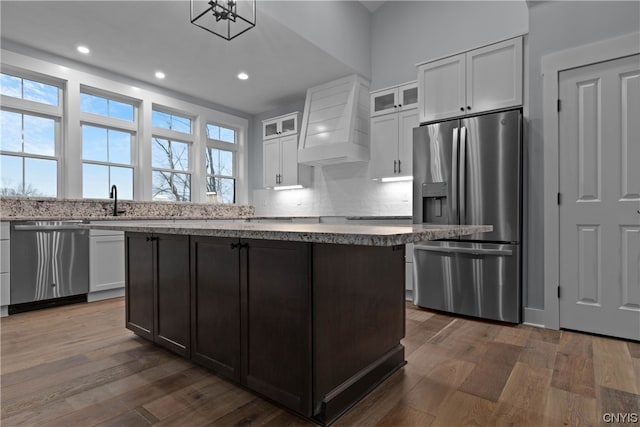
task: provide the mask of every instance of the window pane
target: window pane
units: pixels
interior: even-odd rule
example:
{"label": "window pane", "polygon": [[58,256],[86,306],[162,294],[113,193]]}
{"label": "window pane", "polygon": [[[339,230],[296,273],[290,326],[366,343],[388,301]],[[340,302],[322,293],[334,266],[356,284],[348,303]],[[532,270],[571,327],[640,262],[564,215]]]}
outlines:
{"label": "window pane", "polygon": [[220,138],[218,138],[222,141],[231,143],[235,143],[235,132],[233,129],[221,128],[220,129]]}
{"label": "window pane", "polygon": [[207,176],[207,184],[206,186],[207,192],[212,192],[217,194],[218,199],[217,199],[219,203],[228,203],[230,204],[235,203],[235,179],[231,178],[222,178]]}
{"label": "window pane", "polygon": [[172,130],[184,133],[191,134],[191,119],[184,117],[172,115]]}
{"label": "window pane", "polygon": [[157,138],[153,138],[152,155],[152,167],[176,170],[188,170],[189,154],[189,144]]}
{"label": "window pane", "polygon": [[18,152],[22,152],[22,114],[6,111],[0,111],[0,124],[1,128],[0,133],[0,150]]}
{"label": "window pane", "polygon": [[167,129],[171,129],[171,115],[160,111],[152,110],[152,126]]}
{"label": "window pane", "polygon": [[152,199],[159,201],[163,200],[168,201],[190,201],[190,174],[159,171],[152,171]]}
{"label": "window pane", "polygon": [[23,194],[23,158],[18,156],[0,155],[0,194],[12,196]]}
{"label": "window pane", "polygon": [[206,148],[206,173],[209,175],[218,175],[233,176],[233,152],[229,151],[212,148]]}
{"label": "window pane", "polygon": [[85,93],[80,93],[80,107],[82,112],[86,112],[106,116],[108,116],[108,103],[107,99],[89,94]]}
{"label": "window pane", "polygon": [[33,81],[25,79],[23,79],[23,99],[51,105],[56,106],[58,105],[58,95],[59,91],[58,87]]}
{"label": "window pane", "polygon": [[50,197],[56,197],[57,193],[57,161],[53,160],[29,158],[24,158],[24,171],[25,181],[24,186],[26,195],[36,195]]}
{"label": "window pane", "polygon": [[128,200],[133,200],[133,169],[131,168],[118,167],[112,166],[110,169],[110,177],[109,190],[113,184],[117,186],[118,196],[119,199]]}
{"label": "window pane", "polygon": [[220,129],[219,127],[215,125],[207,124],[206,129],[207,134],[207,138],[219,140],[220,138]]}
{"label": "window pane", "polygon": [[109,116],[115,118],[129,121],[133,121],[134,117],[134,109],[133,105],[112,100],[109,100]]}
{"label": "window pane", "polygon": [[108,148],[107,129],[88,125],[82,125],[83,158],[85,160],[108,161]]}
{"label": "window pane", "polygon": [[83,164],[83,198],[109,198],[109,166],[102,165],[86,164]]}
{"label": "window pane", "polygon": [[108,130],[109,152],[108,161],[113,163],[130,164],[131,162],[131,134],[127,132],[118,131],[110,129]]}
{"label": "window pane", "polygon": [[43,155],[55,155],[55,120],[34,116],[24,115],[23,119],[24,121],[24,152],[29,153]]}
{"label": "window pane", "polygon": [[8,96],[18,98],[22,98],[22,79],[17,77],[12,76],[5,74],[0,74],[0,94]]}
{"label": "window pane", "polygon": [[176,131],[184,133],[191,134],[191,119],[185,117],[154,110],[152,110],[152,126]]}

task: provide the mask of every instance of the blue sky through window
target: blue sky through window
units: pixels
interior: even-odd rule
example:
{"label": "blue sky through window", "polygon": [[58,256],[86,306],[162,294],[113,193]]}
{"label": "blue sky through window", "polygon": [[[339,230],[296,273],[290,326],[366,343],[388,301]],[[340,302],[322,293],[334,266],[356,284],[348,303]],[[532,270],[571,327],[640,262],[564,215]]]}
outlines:
{"label": "blue sky through window", "polygon": [[59,87],[39,82],[33,80],[25,79],[9,75],[10,74],[0,73],[0,93],[3,95],[22,99],[55,106],[59,105]]}

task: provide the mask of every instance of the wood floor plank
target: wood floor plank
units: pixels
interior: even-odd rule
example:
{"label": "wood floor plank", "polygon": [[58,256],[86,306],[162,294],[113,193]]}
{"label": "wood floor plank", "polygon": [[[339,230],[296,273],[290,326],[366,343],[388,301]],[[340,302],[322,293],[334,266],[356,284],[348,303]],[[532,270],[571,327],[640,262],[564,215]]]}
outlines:
{"label": "wood floor plank", "polygon": [[545,420],[543,425],[551,425],[586,426],[595,426],[600,424],[600,418],[598,415],[595,398],[590,398],[563,390],[553,387],[552,386],[546,396],[545,409],[544,408]]}
{"label": "wood floor plank", "polygon": [[[420,309],[407,302],[406,366],[384,382],[337,421],[334,426],[413,426],[502,425],[509,426],[602,425],[602,411],[639,411],[640,369],[640,343],[567,331],[550,331],[523,325],[511,326]],[[120,298],[88,304],[80,304],[13,315],[0,320],[0,384],[1,422],[3,426],[136,426],[141,425],[299,427],[313,424],[133,334],[124,328],[124,300]]]}
{"label": "wood floor plank", "polygon": [[597,385],[620,390],[635,394],[639,391],[636,384],[634,370],[627,342],[615,339],[609,339],[601,337],[593,337],[592,341],[593,345],[593,359],[595,376],[595,380]]}
{"label": "wood floor plank", "polygon": [[414,427],[429,427],[435,418],[435,417],[426,413],[400,404],[398,404],[389,411],[385,417],[376,424],[376,427],[395,427],[399,426]]}
{"label": "wood floor plank", "polygon": [[573,355],[569,355],[562,353],[557,353],[553,374],[552,382],[552,386],[563,390],[591,398],[595,398],[595,386],[594,367],[592,359]]}
{"label": "wood floor plank", "polygon": [[459,391],[455,391],[451,396],[441,407],[436,418],[430,425],[432,427],[449,426],[486,426],[491,425],[492,415],[496,407],[496,403],[476,396]]}

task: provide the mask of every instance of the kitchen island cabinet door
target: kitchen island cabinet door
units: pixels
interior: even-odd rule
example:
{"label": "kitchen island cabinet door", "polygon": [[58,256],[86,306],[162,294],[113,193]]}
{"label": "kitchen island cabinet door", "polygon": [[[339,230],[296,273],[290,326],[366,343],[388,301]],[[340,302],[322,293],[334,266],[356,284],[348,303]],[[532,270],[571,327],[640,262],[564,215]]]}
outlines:
{"label": "kitchen island cabinet door", "polygon": [[155,279],[154,268],[155,264],[154,247],[149,234],[135,233],[126,233],[125,241],[126,277],[126,327],[146,339],[153,341],[154,337],[154,288]]}
{"label": "kitchen island cabinet door", "polygon": [[189,236],[175,235],[160,235],[154,237],[157,252],[156,285],[156,318],[154,341],[159,344],[183,356],[189,356],[190,328],[190,311],[189,307],[190,301]]}
{"label": "kitchen island cabinet door", "polygon": [[305,416],[311,416],[312,367],[311,362],[311,298],[310,243],[261,240],[243,240],[240,265],[248,269],[240,274],[242,285],[243,317],[247,321],[243,326],[243,382],[250,388]]}
{"label": "kitchen island cabinet door", "polygon": [[238,239],[206,237],[192,237],[191,250],[192,287],[191,292],[191,359],[235,381],[240,381],[240,292]]}

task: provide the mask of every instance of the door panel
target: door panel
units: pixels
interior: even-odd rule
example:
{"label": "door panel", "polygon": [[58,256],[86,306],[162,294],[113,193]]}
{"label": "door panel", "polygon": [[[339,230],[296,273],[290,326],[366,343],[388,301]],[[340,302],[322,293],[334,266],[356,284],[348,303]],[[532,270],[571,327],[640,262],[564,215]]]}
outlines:
{"label": "door panel", "polygon": [[460,188],[460,224],[493,224],[494,231],[486,233],[479,233],[461,237],[461,240],[469,240],[507,242],[520,242],[521,175],[521,163],[522,149],[521,114],[519,110],[515,110],[465,119],[461,120],[460,161],[460,182],[465,184]]}
{"label": "door panel", "polygon": [[263,143],[264,165],[263,178],[265,187],[274,187],[277,183],[277,175],[280,174],[280,143],[279,138]]}
{"label": "door panel", "polygon": [[465,81],[465,54],[461,54],[419,66],[418,71],[418,76],[420,119],[420,123],[446,119],[464,114],[464,109],[466,96]]}
{"label": "door panel", "polygon": [[298,152],[297,135],[293,135],[291,136],[280,138],[281,150],[281,173],[282,175],[280,185],[293,185],[298,184],[298,167],[297,154]]}
{"label": "door panel", "polygon": [[394,164],[398,159],[398,114],[393,113],[371,119],[371,137],[372,141],[371,148],[371,160],[372,176],[376,178],[395,176]]}
{"label": "door panel", "polygon": [[[454,120],[425,126],[421,126],[413,130],[413,221],[417,223],[427,222],[445,224],[458,224],[457,199],[456,186],[453,177],[453,173],[458,167],[454,163],[453,149],[456,144],[459,124],[459,120]],[[442,184],[445,193],[444,197],[440,197],[440,193],[431,192],[431,188],[436,189],[432,184]]]}
{"label": "door panel", "polygon": [[398,160],[399,158],[398,173],[401,175],[408,176],[412,176],[412,162],[413,140],[413,128],[419,126],[418,115],[418,109],[414,109],[398,113],[398,128],[399,132],[398,141]]}
{"label": "door panel", "polygon": [[562,199],[560,206],[560,327],[640,340],[640,280],[638,271],[640,244],[640,176],[636,165],[640,164],[640,126],[637,119],[640,115],[640,54],[624,58],[561,72],[559,78],[559,94],[563,108],[559,114],[560,130],[559,148],[560,166],[559,174]]}
{"label": "door panel", "polygon": [[154,288],[154,264],[155,252],[153,246],[153,242],[149,239],[150,235],[139,233],[125,233],[125,253],[126,263],[125,267],[126,311],[126,327],[141,336],[153,341],[154,333],[154,307],[155,303]]}
{"label": "door panel", "polygon": [[432,241],[414,245],[414,280],[416,284],[414,291],[414,301],[416,305],[455,313],[491,319],[520,323],[520,245],[502,245],[487,243],[453,242],[440,242]]}

